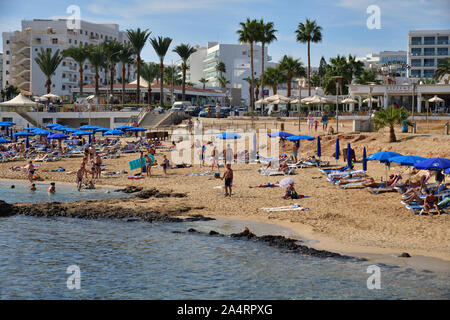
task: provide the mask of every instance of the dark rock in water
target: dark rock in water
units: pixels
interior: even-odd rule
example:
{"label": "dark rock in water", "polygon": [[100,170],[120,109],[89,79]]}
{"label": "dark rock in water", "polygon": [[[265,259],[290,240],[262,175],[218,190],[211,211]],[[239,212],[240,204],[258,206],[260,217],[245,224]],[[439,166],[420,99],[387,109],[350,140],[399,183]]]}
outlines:
{"label": "dark rock in water", "polygon": [[139,221],[139,219],[135,218],[129,218],[125,221],[128,222],[132,222]]}
{"label": "dark rock in water", "polygon": [[152,189],[143,190],[136,194],[136,197],[144,199],[147,199],[153,197],[157,198],[174,197],[179,198],[186,197],[186,194],[180,193],[165,192],[161,192],[155,188],[150,188]]}
{"label": "dark rock in water", "polygon": [[399,256],[399,257],[406,258],[410,258],[411,257],[408,253],[404,252],[400,255]]}
{"label": "dark rock in water", "polygon": [[8,204],[7,202],[0,200],[0,217],[6,217],[11,216],[16,214],[16,210],[14,206],[15,205]]}
{"label": "dark rock in water", "polygon": [[197,232],[197,230],[193,228],[191,228],[187,230],[189,231],[187,232]]}
{"label": "dark rock in water", "polygon": [[220,234],[216,231],[212,230],[209,232],[209,235],[218,235]]}
{"label": "dark rock in water", "polygon": [[250,239],[255,237],[257,236],[248,230],[246,230],[244,231],[239,233],[231,234],[230,236],[234,238],[245,238]]}
{"label": "dark rock in water", "polygon": [[138,192],[143,190],[143,188],[142,187],[130,186],[125,187],[127,188],[114,190],[116,192],[133,193]]}
{"label": "dark rock in water", "polygon": [[215,218],[207,217],[197,214],[195,215],[193,215],[184,219],[184,221],[188,222],[199,221],[210,221],[215,220]]}

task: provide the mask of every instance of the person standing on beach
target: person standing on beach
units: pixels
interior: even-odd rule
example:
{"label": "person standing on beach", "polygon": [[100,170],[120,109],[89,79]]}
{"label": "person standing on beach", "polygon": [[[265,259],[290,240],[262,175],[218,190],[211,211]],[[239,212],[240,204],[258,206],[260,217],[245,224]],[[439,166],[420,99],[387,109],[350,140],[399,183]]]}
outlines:
{"label": "person standing on beach", "polygon": [[32,161],[30,160],[28,164],[28,165],[25,166],[25,167],[27,171],[28,179],[30,182],[31,184],[33,181],[33,177],[35,172],[35,168]]}
{"label": "person standing on beach", "polygon": [[98,179],[100,179],[101,175],[101,167],[102,161],[101,157],[97,152],[95,160],[95,177]]}
{"label": "person standing on beach", "polygon": [[212,163],[211,161],[211,171],[212,169],[213,171],[216,164],[219,172],[220,170],[218,159],[218,151],[216,147],[214,145],[211,152]]}
{"label": "person standing on beach", "polygon": [[148,156],[150,155],[146,155],[145,157],[146,161],[146,167],[147,177],[151,177],[151,171],[152,159]]}
{"label": "person standing on beach", "polygon": [[223,175],[222,180],[225,180],[225,197],[228,196],[230,196],[231,198],[232,192],[233,173],[233,171],[231,168],[231,164],[229,163],[226,164],[226,169]]}
{"label": "person standing on beach", "polygon": [[309,131],[310,132],[312,131],[313,123],[313,119],[312,114],[310,111],[307,118],[307,120]]}
{"label": "person standing on beach", "polygon": [[83,178],[85,169],[84,168],[83,163],[78,171],[77,170],[76,176],[77,190],[80,191],[82,187]]}
{"label": "person standing on beach", "polygon": [[328,117],[325,111],[324,111],[322,115],[322,119],[323,129],[324,133],[327,129],[328,119]]}
{"label": "person standing on beach", "polygon": [[294,161],[296,164],[298,160],[297,161],[298,156],[299,142],[297,141],[293,141],[293,149],[292,149]]}
{"label": "person standing on beach", "polygon": [[167,174],[167,169],[169,166],[169,160],[168,160],[166,155],[163,156],[163,161],[161,165],[162,165],[164,173],[165,174]]}

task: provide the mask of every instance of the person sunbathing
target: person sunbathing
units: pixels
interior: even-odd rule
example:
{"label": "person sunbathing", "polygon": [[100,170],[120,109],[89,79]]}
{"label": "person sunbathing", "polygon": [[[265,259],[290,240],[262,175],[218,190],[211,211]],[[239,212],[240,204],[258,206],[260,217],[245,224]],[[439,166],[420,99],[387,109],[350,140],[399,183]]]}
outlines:
{"label": "person sunbathing", "polygon": [[282,162],[279,167],[278,170],[284,172],[288,170],[289,170],[289,168],[287,164],[285,163],[287,162]]}
{"label": "person sunbathing", "polygon": [[[424,202],[424,200],[419,196],[422,194],[422,190],[419,188],[413,188],[415,189],[411,189],[408,193],[404,193],[408,195],[403,201],[404,203],[408,203],[415,202],[419,204],[423,204]],[[428,190],[426,190],[426,193],[428,193]]]}
{"label": "person sunbathing", "polygon": [[362,183],[363,186],[368,187],[385,187],[386,185],[386,183],[382,181],[379,183],[375,181],[372,177],[367,177],[366,181]]}
{"label": "person sunbathing", "polygon": [[435,208],[439,215],[442,213],[438,205],[438,198],[435,196],[433,191],[431,190],[430,189],[424,201],[424,209],[426,213],[430,215],[430,209]]}
{"label": "person sunbathing", "polygon": [[269,188],[280,187],[279,182],[279,181],[274,182],[276,183],[271,183],[269,182],[265,184],[261,184],[256,186],[249,186],[249,188]]}
{"label": "person sunbathing", "polygon": [[339,184],[342,185],[342,184],[357,183],[362,182],[362,183],[366,182],[367,183],[371,183],[373,179],[374,178],[368,177],[364,176],[366,175],[357,174],[353,174],[355,175],[350,175],[347,177],[343,177],[339,179]]}

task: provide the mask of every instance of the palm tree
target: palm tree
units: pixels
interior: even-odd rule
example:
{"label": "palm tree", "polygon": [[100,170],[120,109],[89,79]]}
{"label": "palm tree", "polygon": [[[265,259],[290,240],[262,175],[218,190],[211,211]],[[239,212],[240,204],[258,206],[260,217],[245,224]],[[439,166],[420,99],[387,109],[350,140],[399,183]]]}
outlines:
{"label": "palm tree", "polygon": [[[253,93],[254,83],[254,65],[253,61],[254,57],[254,47],[253,49],[254,42],[258,40],[261,32],[260,25],[257,20],[251,20],[247,17],[246,22],[240,22],[241,29],[237,30],[237,34],[239,35],[239,42],[246,42],[250,44],[251,60],[251,85],[250,83],[251,92]],[[253,112],[254,106],[253,95],[252,93],[250,96],[250,108]]]}
{"label": "palm tree", "polygon": [[199,79],[199,82],[203,84],[203,90],[205,90],[205,86],[208,81],[208,80],[202,77],[203,78]]}
{"label": "palm tree", "polygon": [[141,66],[142,68],[142,77],[148,84],[148,105],[152,104],[151,103],[151,94],[152,90],[151,86],[153,82],[156,78],[159,72],[159,67],[157,64],[153,63],[152,62],[148,63],[143,62]]}
{"label": "palm tree", "polygon": [[95,95],[99,96],[99,71],[104,65],[105,55],[103,49],[103,47],[99,45],[89,45],[88,48],[88,58],[89,62],[94,69],[95,75],[94,74],[95,91]]}
{"label": "palm tree", "polygon": [[182,101],[185,101],[185,86],[186,78],[187,62],[190,56],[197,51],[194,47],[192,47],[188,44],[180,44],[172,51],[177,53],[183,61],[182,66]]}
{"label": "palm tree", "polygon": [[[443,59],[438,63],[437,68],[434,74],[433,78],[437,81],[438,81],[443,77],[448,74],[450,74],[450,58],[446,58],[448,59]],[[445,82],[447,85],[449,81],[448,77],[445,81]]]}
{"label": "palm tree", "polygon": [[52,50],[48,49],[44,50],[42,47],[40,51],[35,59],[36,62],[46,77],[47,78],[46,82],[46,86],[47,94],[51,93],[51,78],[54,73],[63,59],[58,48],[52,56]]}
{"label": "palm tree", "polygon": [[150,41],[154,49],[160,60],[160,101],[162,107],[164,103],[163,83],[164,79],[164,58],[167,52],[172,41],[172,39],[168,37],[164,37],[159,36],[158,38],[154,38],[150,39]]}
{"label": "palm tree", "polygon": [[[374,117],[372,119],[375,125],[375,130],[377,131],[385,127],[389,127],[390,131],[390,135],[389,142],[397,142],[394,127],[396,124],[400,125],[408,118],[409,114],[404,107],[398,108],[398,109],[391,105],[389,108],[376,112]],[[411,122],[407,124],[412,125]]]}
{"label": "palm tree", "polygon": [[297,41],[303,43],[307,43],[308,57],[308,93],[309,97],[311,94],[310,73],[311,69],[310,60],[310,42],[317,43],[322,41],[322,32],[321,34],[322,27],[318,26],[315,20],[312,21],[307,18],[305,23],[299,23],[297,30],[295,31],[297,35]]}
{"label": "palm tree", "polygon": [[219,77],[223,77],[223,74],[226,73],[226,66],[224,62],[218,62],[216,66],[215,65],[215,70],[220,73]]}
{"label": "palm tree", "polygon": [[122,106],[124,103],[125,95],[126,69],[126,65],[132,64],[133,60],[134,50],[132,46],[130,45],[123,45],[123,49],[119,52],[118,56],[118,60],[121,62],[122,66],[121,73],[122,73],[121,77],[122,89]]}
{"label": "palm tree", "polygon": [[79,66],[79,75],[80,91],[80,95],[84,94],[83,93],[83,65],[89,54],[88,53],[87,47],[81,44],[77,47],[74,47],[74,46],[64,50],[62,53],[64,57],[69,57],[73,59]]}
{"label": "palm tree", "polygon": [[135,30],[128,29],[127,32],[128,38],[133,48],[136,55],[137,82],[137,103],[139,106],[140,100],[140,71],[141,57],[141,53],[151,33],[148,29],[142,30],[139,27]]}
{"label": "palm tree", "polygon": [[361,74],[355,79],[355,83],[358,84],[367,84],[371,82],[377,82],[376,75],[373,71],[369,70],[363,70]]}
{"label": "palm tree", "polygon": [[[273,89],[273,94],[276,95],[277,93],[278,86],[286,82],[286,78],[285,74],[281,71],[279,65],[278,66],[272,67],[267,68],[267,69],[264,75],[264,81],[265,85],[269,86]],[[274,110],[277,110],[278,106],[276,104]]]}
{"label": "palm tree", "polygon": [[261,80],[260,78],[256,78],[254,79],[255,93],[255,103],[259,95],[259,90],[261,86]]}
{"label": "palm tree", "polygon": [[[287,96],[290,97],[291,95],[291,83],[293,78],[296,77],[305,76],[306,74],[305,70],[302,63],[299,59],[294,59],[293,57],[285,55],[281,60],[279,63],[280,67],[280,69],[285,75],[287,82]],[[288,103],[287,108],[288,112],[290,109],[290,103]]]}
{"label": "palm tree", "polygon": [[[261,61],[262,65],[261,68],[260,85],[262,89],[261,92],[261,98],[264,99],[264,79],[265,65],[264,67],[265,59],[265,45],[273,42],[277,40],[277,38],[274,34],[278,31],[274,29],[274,23],[272,22],[264,23],[263,19],[261,19],[259,23],[260,23],[260,35],[259,40],[261,43],[262,50]],[[258,97],[258,93],[256,96]]]}
{"label": "palm tree", "polygon": [[356,60],[356,56],[349,55],[348,60],[349,78],[349,85],[355,76],[356,77],[357,77],[361,75],[361,74],[364,70],[364,64],[362,61],[358,61]]}
{"label": "palm tree", "polygon": [[227,77],[220,77],[219,76],[218,81],[222,89],[225,89],[228,84],[230,84],[230,81],[225,78]]}
{"label": "palm tree", "polygon": [[113,95],[114,75],[116,63],[120,61],[118,56],[122,51],[124,48],[123,44],[115,40],[114,40],[102,43],[103,48],[105,55],[107,63],[108,62],[110,74],[110,86],[111,98]]}

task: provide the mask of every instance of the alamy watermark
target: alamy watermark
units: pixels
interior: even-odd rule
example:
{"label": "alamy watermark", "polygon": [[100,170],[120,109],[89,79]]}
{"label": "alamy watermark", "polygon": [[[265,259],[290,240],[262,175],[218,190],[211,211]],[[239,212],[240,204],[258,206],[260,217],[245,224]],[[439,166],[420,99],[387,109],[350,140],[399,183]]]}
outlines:
{"label": "alamy watermark", "polygon": [[375,265],[371,265],[367,267],[367,271],[366,272],[371,275],[368,277],[367,282],[367,288],[370,290],[377,289],[381,289],[381,268]]}
{"label": "alamy watermark", "polygon": [[75,30],[80,29],[81,29],[81,10],[79,6],[75,5],[71,5],[67,7],[66,12],[68,14],[70,14],[67,19],[66,23],[67,29]]}
{"label": "alamy watermark", "polygon": [[366,21],[366,24],[367,28],[371,30],[376,29],[381,29],[381,10],[379,6],[375,5],[371,5],[367,7],[366,12],[369,16]]}
{"label": "alamy watermark", "polygon": [[81,271],[78,265],[69,265],[65,273],[70,274],[66,282],[67,288],[70,290],[77,289],[77,290],[81,289]]}

